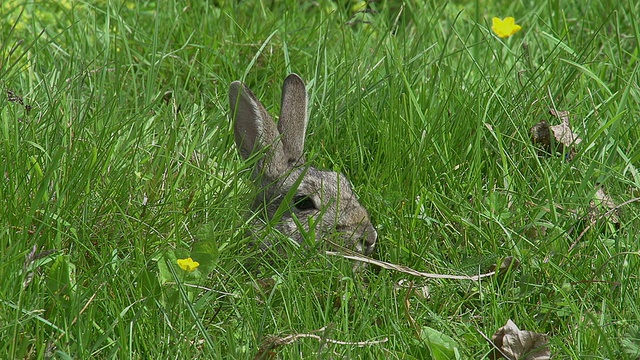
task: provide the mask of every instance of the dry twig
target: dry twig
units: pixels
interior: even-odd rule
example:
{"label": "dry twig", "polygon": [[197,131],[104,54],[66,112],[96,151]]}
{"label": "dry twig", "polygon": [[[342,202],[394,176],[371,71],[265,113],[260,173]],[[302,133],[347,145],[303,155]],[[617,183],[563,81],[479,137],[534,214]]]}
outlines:
{"label": "dry twig", "polygon": [[479,281],[480,279],[492,276],[497,273],[494,271],[472,276],[459,275],[437,274],[429,273],[418,271],[403,265],[399,265],[373,259],[357,253],[350,252],[342,252],[326,251],[325,254],[333,256],[339,256],[344,258],[374,265],[385,269],[392,270],[420,277],[434,279],[465,280]]}
{"label": "dry twig", "polygon": [[[348,345],[362,347],[384,343],[388,341],[386,337],[380,340],[365,341],[359,342],[349,342],[327,338],[311,333],[301,333],[297,334],[294,334],[282,337],[269,337],[263,342],[254,359],[262,359],[269,355],[270,351],[281,346],[291,344],[300,339],[307,338],[317,339],[318,341],[340,345]],[[327,327],[324,327],[313,332],[317,333],[325,331]]]}

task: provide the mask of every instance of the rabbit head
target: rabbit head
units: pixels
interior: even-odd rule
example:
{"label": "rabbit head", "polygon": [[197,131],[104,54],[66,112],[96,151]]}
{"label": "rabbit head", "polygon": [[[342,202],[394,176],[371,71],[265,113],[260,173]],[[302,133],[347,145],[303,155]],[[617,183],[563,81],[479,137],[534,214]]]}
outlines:
{"label": "rabbit head", "polygon": [[[306,164],[303,152],[307,122],[307,92],[303,81],[297,74],[290,74],[283,82],[281,109],[277,125],[265,108],[247,86],[237,80],[230,84],[229,99],[236,145],[242,158],[246,159],[259,152],[261,158],[256,162],[252,175],[259,191],[254,203],[254,210],[266,215],[265,221],[272,221],[277,216],[274,227],[280,232],[300,243],[304,241],[302,233],[315,234],[317,239],[336,234],[341,244],[361,253],[370,254],[375,246],[377,234],[364,207],[358,202],[350,183],[344,175],[331,171],[319,170]],[[263,246],[269,246],[268,239],[262,239]]]}

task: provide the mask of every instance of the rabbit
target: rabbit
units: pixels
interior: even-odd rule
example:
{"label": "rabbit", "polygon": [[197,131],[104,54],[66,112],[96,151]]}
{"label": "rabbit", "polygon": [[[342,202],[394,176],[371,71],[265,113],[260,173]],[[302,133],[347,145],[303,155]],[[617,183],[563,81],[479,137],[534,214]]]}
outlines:
{"label": "rabbit", "polygon": [[[316,169],[305,162],[304,145],[308,116],[307,112],[308,98],[304,82],[298,75],[292,73],[286,77],[283,84],[280,116],[277,124],[249,88],[239,81],[231,82],[229,90],[230,118],[233,123],[235,143],[241,157],[245,160],[256,154],[263,156],[255,163],[251,176],[258,190],[252,209],[267,216],[257,220],[263,229],[267,222],[275,223],[274,228],[300,244],[305,242],[299,226],[307,233],[315,234],[316,240],[335,234],[341,245],[366,255],[372,254],[376,244],[377,233],[366,210],[358,201],[350,183],[343,174]],[[258,224],[252,223],[252,235],[259,238]],[[264,250],[273,245],[263,238],[260,246]],[[276,213],[282,213],[281,218],[274,220]],[[282,204],[284,199],[291,199],[288,203]]]}

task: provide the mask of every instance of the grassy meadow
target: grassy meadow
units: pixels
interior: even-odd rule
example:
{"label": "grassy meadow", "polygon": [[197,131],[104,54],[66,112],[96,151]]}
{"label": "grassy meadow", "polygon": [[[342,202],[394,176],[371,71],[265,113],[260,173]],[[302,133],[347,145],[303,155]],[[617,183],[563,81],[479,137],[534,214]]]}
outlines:
{"label": "grassy meadow", "polygon": [[[247,1],[9,0],[0,4],[0,359],[259,359],[487,359],[494,349],[487,340],[510,319],[520,328],[546,335],[553,358],[640,359],[640,148],[639,3],[629,0],[407,1]],[[242,79],[274,115],[279,112],[282,80],[292,71],[301,75],[310,91],[306,157],[317,167],[346,173],[379,233],[374,258],[427,273],[477,276],[513,256],[512,267],[479,281],[424,278],[372,265],[355,270],[353,261],[326,254],[321,243],[298,247],[282,238],[284,253],[262,254],[253,249],[246,234],[251,200],[250,163],[239,159],[228,115],[228,84]],[[571,127],[582,142],[544,152],[531,139],[530,128],[544,119],[550,126],[562,123],[550,110],[568,111]],[[522,29],[509,38],[499,38],[491,29],[493,17],[513,16]],[[176,260],[191,257],[201,265],[191,273],[179,267]]]}

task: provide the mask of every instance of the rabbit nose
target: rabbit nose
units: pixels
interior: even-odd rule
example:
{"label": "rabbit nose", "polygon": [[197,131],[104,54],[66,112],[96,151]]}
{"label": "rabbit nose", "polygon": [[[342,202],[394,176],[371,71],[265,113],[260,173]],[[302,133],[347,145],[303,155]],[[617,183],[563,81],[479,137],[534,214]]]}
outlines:
{"label": "rabbit nose", "polygon": [[377,233],[374,227],[370,225],[369,225],[367,229],[365,231],[363,235],[363,241],[362,239],[364,254],[367,255],[371,254],[374,250],[377,239]]}

